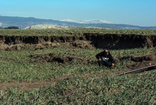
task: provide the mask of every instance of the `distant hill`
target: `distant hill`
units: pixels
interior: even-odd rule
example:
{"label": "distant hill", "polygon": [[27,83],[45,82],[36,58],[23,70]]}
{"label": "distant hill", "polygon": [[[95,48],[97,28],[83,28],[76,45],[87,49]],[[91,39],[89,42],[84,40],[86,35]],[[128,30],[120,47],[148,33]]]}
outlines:
{"label": "distant hill", "polygon": [[94,22],[88,20],[88,23],[87,21],[83,22],[67,21],[63,20],[65,21],[54,20],[50,19],[40,19],[32,17],[19,17],[5,16],[1,16],[0,19],[0,27],[17,26],[22,29],[28,27],[40,24],[59,25],[57,26],[66,26],[83,27],[98,27],[102,28],[115,29],[156,29],[156,25],[155,27],[149,27],[137,26],[133,25],[121,24],[105,23],[103,22],[105,21],[99,20],[94,20]]}

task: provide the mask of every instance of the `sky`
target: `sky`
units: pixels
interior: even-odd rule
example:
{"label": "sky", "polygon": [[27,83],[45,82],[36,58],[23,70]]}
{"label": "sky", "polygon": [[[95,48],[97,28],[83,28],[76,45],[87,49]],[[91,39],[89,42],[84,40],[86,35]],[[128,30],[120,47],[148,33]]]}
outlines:
{"label": "sky", "polygon": [[27,17],[31,17],[43,19],[47,19],[60,20],[69,19],[78,21],[87,20],[98,19],[117,24],[126,24],[144,26],[156,26],[156,0],[0,0],[0,16],[10,16]]}

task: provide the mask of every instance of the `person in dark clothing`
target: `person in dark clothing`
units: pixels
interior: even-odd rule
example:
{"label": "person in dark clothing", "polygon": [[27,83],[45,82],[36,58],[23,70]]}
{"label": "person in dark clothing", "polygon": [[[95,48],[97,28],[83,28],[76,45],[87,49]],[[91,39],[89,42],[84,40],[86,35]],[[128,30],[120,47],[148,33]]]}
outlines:
{"label": "person in dark clothing", "polygon": [[111,67],[115,65],[115,62],[112,56],[108,50],[104,50],[103,52],[97,54],[96,57],[98,60],[99,67],[100,66],[102,66],[103,65],[107,67]]}

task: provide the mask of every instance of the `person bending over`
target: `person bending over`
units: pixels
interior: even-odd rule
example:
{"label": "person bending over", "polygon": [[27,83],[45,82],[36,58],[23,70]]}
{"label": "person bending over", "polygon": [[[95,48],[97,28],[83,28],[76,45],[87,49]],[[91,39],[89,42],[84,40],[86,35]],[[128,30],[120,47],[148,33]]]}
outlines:
{"label": "person bending over", "polygon": [[103,65],[107,67],[111,67],[115,65],[115,62],[112,56],[108,50],[104,50],[103,52],[97,54],[96,57],[98,60],[99,67],[100,66],[102,66]]}

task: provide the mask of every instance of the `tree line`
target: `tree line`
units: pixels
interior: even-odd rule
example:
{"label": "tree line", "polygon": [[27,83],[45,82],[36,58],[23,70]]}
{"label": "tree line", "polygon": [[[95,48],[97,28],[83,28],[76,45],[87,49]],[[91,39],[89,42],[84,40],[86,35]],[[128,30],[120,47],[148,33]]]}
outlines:
{"label": "tree line", "polygon": [[17,26],[9,26],[7,27],[0,27],[0,29],[21,29]]}

